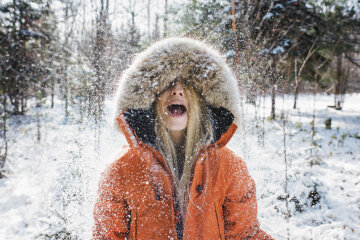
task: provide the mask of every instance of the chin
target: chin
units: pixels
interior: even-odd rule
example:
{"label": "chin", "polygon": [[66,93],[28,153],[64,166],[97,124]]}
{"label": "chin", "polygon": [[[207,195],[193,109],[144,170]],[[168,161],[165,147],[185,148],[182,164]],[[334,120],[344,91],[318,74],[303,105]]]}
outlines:
{"label": "chin", "polygon": [[186,116],[184,117],[178,118],[180,117],[170,119],[167,122],[166,126],[169,130],[176,131],[184,130],[187,126],[187,120],[188,120]]}

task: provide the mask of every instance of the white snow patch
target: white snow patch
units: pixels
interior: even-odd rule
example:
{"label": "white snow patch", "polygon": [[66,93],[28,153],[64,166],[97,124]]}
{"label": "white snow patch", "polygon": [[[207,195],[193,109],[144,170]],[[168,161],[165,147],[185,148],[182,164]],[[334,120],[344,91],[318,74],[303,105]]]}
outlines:
{"label": "white snow patch", "polygon": [[267,20],[273,17],[274,14],[272,13],[267,13],[263,18],[263,20]]}
{"label": "white snow patch", "polygon": [[273,55],[284,53],[285,51],[283,47],[281,46],[276,46],[271,52],[271,54],[275,54]]}

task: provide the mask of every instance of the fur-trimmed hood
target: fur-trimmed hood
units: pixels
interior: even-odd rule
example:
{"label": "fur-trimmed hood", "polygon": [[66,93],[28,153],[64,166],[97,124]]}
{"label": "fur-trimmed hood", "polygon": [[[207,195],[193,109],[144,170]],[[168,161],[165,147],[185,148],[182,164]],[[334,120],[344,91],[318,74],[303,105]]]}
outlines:
{"label": "fur-trimmed hood", "polygon": [[170,38],[160,41],[154,44],[137,56],[129,68],[125,70],[119,81],[119,86],[117,96],[116,118],[122,113],[131,110],[149,110],[154,102],[157,96],[173,83],[179,77],[188,84],[194,87],[196,91],[202,95],[208,105],[215,108],[224,108],[232,113],[235,124],[239,126],[240,122],[240,100],[237,82],[234,77],[224,58],[215,50],[203,42],[187,38]]}

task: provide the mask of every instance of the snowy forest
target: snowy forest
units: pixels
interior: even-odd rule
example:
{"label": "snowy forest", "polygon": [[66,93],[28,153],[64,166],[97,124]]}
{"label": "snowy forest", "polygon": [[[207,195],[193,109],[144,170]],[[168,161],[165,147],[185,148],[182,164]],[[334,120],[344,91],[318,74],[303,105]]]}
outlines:
{"label": "snowy forest", "polygon": [[276,239],[360,239],[360,1],[354,0],[193,0],[189,1],[161,0],[1,0],[0,9],[0,239],[8,240],[25,239],[67,240],[90,239],[93,223],[93,210],[101,172],[123,152],[126,141],[123,135],[114,130],[115,93],[122,73],[139,53],[155,42],[168,37],[190,37],[210,44],[224,55],[238,83],[241,98],[242,124],[227,146],[243,158],[255,183],[258,206],[258,218],[262,229]]}

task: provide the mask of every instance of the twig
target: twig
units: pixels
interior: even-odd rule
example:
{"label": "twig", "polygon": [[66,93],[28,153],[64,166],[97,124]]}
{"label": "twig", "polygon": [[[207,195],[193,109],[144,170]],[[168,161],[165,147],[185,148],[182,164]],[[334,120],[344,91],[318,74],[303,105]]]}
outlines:
{"label": "twig", "polygon": [[233,15],[232,29],[234,34],[235,48],[235,54],[236,52],[235,60],[237,68],[239,67],[240,63],[239,56],[239,52],[238,41],[236,31],[236,7],[235,0],[233,0],[232,5],[232,17]]}

